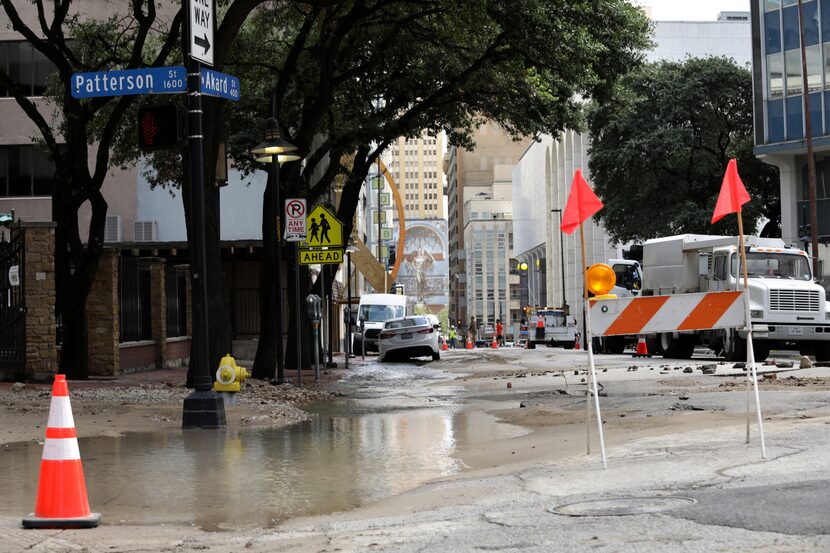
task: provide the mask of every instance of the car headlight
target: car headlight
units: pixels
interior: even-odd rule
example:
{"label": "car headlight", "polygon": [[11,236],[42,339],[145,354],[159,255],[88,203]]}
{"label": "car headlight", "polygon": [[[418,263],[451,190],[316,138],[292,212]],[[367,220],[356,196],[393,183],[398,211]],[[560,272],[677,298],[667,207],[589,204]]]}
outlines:
{"label": "car headlight", "polygon": [[760,319],[764,317],[764,311],[762,310],[751,310],[750,312],[751,318],[756,319]]}

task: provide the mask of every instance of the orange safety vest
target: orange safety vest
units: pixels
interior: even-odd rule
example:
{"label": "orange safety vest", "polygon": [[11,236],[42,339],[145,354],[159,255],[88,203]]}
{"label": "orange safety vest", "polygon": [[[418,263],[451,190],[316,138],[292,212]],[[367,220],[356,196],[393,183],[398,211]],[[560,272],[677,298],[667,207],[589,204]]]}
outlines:
{"label": "orange safety vest", "polygon": [[537,322],[537,328],[542,328],[545,326],[544,319],[540,317]]}

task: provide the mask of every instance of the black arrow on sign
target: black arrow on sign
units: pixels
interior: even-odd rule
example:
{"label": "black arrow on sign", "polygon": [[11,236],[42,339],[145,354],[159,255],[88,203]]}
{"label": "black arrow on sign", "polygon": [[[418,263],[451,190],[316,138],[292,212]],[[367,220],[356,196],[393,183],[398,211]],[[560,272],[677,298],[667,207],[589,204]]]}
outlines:
{"label": "black arrow on sign", "polygon": [[206,34],[204,34],[204,38],[195,37],[194,41],[196,45],[203,48],[205,54],[210,50],[210,44],[208,38]]}

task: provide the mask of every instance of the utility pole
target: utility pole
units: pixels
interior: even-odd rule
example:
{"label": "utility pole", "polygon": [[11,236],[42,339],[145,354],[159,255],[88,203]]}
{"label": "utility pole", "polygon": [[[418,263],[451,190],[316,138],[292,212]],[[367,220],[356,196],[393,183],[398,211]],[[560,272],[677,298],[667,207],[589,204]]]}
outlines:
{"label": "utility pole", "polygon": [[811,238],[811,254],[813,261],[813,278],[819,278],[819,253],[818,248],[819,242],[818,235],[816,182],[815,175],[815,163],[813,150],[811,118],[806,57],[804,25],[804,17],[802,0],[798,0],[800,43],[801,47],[803,112],[804,112],[807,152],[808,186]]}

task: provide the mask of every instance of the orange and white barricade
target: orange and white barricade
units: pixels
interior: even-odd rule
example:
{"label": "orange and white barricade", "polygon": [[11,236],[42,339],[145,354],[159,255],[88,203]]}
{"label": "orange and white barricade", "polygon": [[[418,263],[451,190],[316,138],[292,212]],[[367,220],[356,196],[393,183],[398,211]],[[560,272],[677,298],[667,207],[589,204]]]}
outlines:
{"label": "orange and white barricade", "polygon": [[[733,291],[681,294],[662,296],[643,296],[631,298],[604,298],[591,300],[586,319],[593,335],[601,336],[661,333],[734,328],[746,328],[750,320],[746,296],[742,291]],[[749,375],[755,387],[755,399],[762,455],[766,459],[764,434],[751,334],[748,334]],[[749,408],[747,414],[747,444],[749,441]],[[593,354],[588,358],[593,370]]]}
{"label": "orange and white barricade", "polygon": [[599,336],[641,334],[741,327],[745,326],[745,308],[742,291],[698,293],[661,296],[644,296],[632,298],[620,298],[591,301],[591,329],[593,334]]}
{"label": "orange and white barricade", "polygon": [[74,420],[71,409],[67,383],[64,375],[59,374],[55,376],[40,471],[38,493],[34,513],[23,519],[22,523],[25,528],[88,528],[97,527],[101,519],[101,515],[90,511]]}

